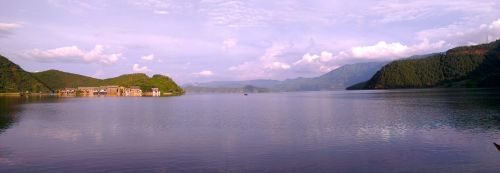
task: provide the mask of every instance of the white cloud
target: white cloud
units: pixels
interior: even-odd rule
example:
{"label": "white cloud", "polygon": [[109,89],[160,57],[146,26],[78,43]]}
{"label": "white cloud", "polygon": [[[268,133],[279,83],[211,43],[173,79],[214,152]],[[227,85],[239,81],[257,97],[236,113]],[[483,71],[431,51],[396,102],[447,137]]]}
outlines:
{"label": "white cloud", "polygon": [[154,54],[149,54],[151,55],[143,56],[142,55],[141,60],[148,61],[153,61],[155,58]]}
{"label": "white cloud", "polygon": [[425,40],[445,40],[449,43],[455,44],[449,46],[451,47],[459,45],[471,45],[489,42],[500,39],[500,18],[488,24],[483,24],[479,26],[474,27],[458,25],[451,25],[444,27],[424,30],[417,33],[417,38]]}
{"label": "white cloud", "polygon": [[328,72],[338,67],[337,65],[334,65],[330,62],[335,59],[335,58],[331,52],[326,51],[322,51],[319,55],[310,53],[307,53],[301,57],[303,58],[293,63],[293,68],[295,68],[304,71],[308,71],[322,73]]}
{"label": "white cloud", "polygon": [[168,14],[168,12],[164,10],[155,10],[154,12],[155,14],[164,15]]}
{"label": "white cloud", "polygon": [[7,31],[21,27],[21,25],[17,23],[4,23],[0,22],[0,30]]}
{"label": "white cloud", "polygon": [[444,47],[445,41],[440,40],[431,44],[428,40],[423,40],[421,43],[409,46],[403,44],[399,42],[388,43],[384,41],[380,41],[374,45],[366,46],[361,46],[353,47],[348,54],[344,54],[343,56],[354,57],[352,58],[371,59],[382,59],[389,60],[394,59],[411,56],[416,54],[429,53],[433,51],[438,51]]}
{"label": "white cloud", "polygon": [[495,3],[491,1],[487,2],[481,2],[466,0],[440,1],[425,0],[415,1],[384,0],[386,1],[380,1],[371,8],[368,15],[377,15],[381,17],[380,22],[386,23],[393,22],[407,21],[421,19],[436,16],[438,16],[449,13],[458,13],[463,14],[467,16],[472,16],[490,13],[496,10]]}
{"label": "white cloud", "polygon": [[83,14],[93,10],[99,10],[104,8],[107,6],[106,1],[107,0],[87,0],[83,1],[75,0],[48,0],[48,3],[55,7],[57,7],[65,10],[73,14]]}
{"label": "white cloud", "polygon": [[234,38],[228,38],[224,40],[223,43],[222,49],[225,50],[232,48],[236,46],[238,42],[238,40]]}
{"label": "white cloud", "polygon": [[134,64],[132,67],[133,72],[138,73],[144,73],[152,71],[146,66],[141,66],[138,64]]}
{"label": "white cloud", "polygon": [[276,61],[268,64],[266,64],[264,66],[264,68],[273,70],[280,69],[284,70],[289,69],[290,69],[290,65],[286,64],[287,63],[279,62]]}
{"label": "white cloud", "polygon": [[402,45],[402,44],[398,42],[394,43],[389,43],[389,44],[384,41],[380,41],[374,45],[368,46],[361,46],[355,47],[351,49],[352,55],[353,57],[360,58],[366,58],[370,59],[379,58],[385,58],[398,57],[405,56],[405,54],[409,48],[405,45]]}
{"label": "white cloud", "polygon": [[308,64],[320,62],[327,62],[332,60],[333,58],[333,54],[330,52],[326,51],[322,51],[319,55],[308,53],[307,53],[299,60],[294,63],[294,65],[304,64]]}
{"label": "white cloud", "polygon": [[213,76],[214,74],[212,71],[208,70],[204,70],[202,71],[193,73],[191,74],[197,77],[206,77]]}
{"label": "white cloud", "polygon": [[97,62],[99,63],[108,65],[116,63],[121,57],[121,54],[117,53],[113,54],[104,54],[104,46],[100,45],[96,45],[92,50],[86,52],[80,49],[76,46],[70,46],[51,49],[46,50],[34,49],[26,51],[22,54],[27,58],[43,62],[58,62],[87,63]]}

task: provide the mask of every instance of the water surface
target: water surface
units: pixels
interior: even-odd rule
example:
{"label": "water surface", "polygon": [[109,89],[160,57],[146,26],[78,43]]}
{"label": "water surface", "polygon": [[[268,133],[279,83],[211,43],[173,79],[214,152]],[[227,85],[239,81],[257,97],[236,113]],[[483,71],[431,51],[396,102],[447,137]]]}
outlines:
{"label": "water surface", "polygon": [[496,151],[491,142],[500,143],[500,90],[392,90],[388,91],[341,91],[252,94],[245,96],[238,94],[205,94],[176,97],[147,97],[65,98],[37,97],[28,98],[0,97],[0,172],[500,172],[500,152]]}

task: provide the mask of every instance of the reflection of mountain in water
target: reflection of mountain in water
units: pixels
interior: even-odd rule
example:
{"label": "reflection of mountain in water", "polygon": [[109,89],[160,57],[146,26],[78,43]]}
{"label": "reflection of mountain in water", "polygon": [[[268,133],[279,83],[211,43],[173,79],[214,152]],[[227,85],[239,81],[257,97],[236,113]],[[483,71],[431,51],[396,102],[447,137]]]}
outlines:
{"label": "reflection of mountain in water", "polygon": [[0,133],[3,133],[6,129],[11,128],[14,124],[18,122],[19,118],[19,114],[22,110],[21,104],[26,104],[31,103],[52,102],[60,100],[61,100],[61,98],[53,97],[0,97]]}
{"label": "reflection of mountain in water", "polygon": [[417,126],[433,128],[439,128],[446,126],[459,130],[500,130],[500,90],[486,89],[438,89],[436,90],[401,90],[401,92],[385,93],[381,99],[392,99],[399,108],[407,109],[403,112],[413,112],[417,114],[413,115],[401,115],[405,119],[409,118],[408,121],[413,121]]}
{"label": "reflection of mountain in water", "polygon": [[20,103],[19,98],[5,97],[0,97],[0,133],[2,133],[16,122],[17,122],[16,112],[20,111],[18,106]]}

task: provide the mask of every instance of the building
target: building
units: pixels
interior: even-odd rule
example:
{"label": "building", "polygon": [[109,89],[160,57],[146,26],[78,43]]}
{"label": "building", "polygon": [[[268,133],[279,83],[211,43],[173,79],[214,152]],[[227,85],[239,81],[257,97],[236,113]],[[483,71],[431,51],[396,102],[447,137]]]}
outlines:
{"label": "building", "polygon": [[57,93],[59,96],[75,96],[76,94],[76,89],[74,88],[66,88],[64,89],[58,90]]}
{"label": "building", "polygon": [[131,89],[129,88],[124,87],[120,87],[120,95],[123,96],[130,96]]}
{"label": "building", "polygon": [[118,86],[106,86],[106,96],[120,96],[120,92],[118,91],[120,91]]}
{"label": "building", "polygon": [[142,96],[142,89],[141,91],[140,87],[136,86],[131,86],[130,89],[130,96]]}
{"label": "building", "polygon": [[159,88],[152,88],[152,96],[161,96],[161,90],[160,92]]}
{"label": "building", "polygon": [[107,87],[101,86],[102,87],[98,87],[98,94],[96,95],[102,96],[106,96],[107,94]]}
{"label": "building", "polygon": [[79,95],[84,96],[93,96],[98,95],[99,91],[99,88],[97,87],[78,87],[77,90],[79,93]]}

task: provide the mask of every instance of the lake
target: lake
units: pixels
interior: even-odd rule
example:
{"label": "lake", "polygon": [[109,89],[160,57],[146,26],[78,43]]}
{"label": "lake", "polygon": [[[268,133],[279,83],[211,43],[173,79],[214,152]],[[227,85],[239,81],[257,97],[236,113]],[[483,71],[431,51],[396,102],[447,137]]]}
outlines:
{"label": "lake", "polygon": [[427,89],[419,90],[337,91],[251,94],[247,96],[240,94],[189,94],[178,97],[123,97],[77,98],[35,97],[28,98],[0,97],[0,172],[204,172],[353,172],[500,172],[500,152],[493,146],[493,142],[500,143],[500,90],[460,89],[445,90]]}

